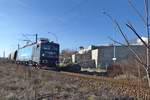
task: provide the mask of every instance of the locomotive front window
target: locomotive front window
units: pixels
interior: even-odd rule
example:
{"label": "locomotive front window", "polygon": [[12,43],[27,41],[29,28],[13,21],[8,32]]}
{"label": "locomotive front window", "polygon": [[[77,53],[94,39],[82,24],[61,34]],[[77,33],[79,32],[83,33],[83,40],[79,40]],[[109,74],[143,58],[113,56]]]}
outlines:
{"label": "locomotive front window", "polygon": [[58,47],[57,46],[49,45],[42,45],[42,49],[45,50],[47,50],[58,51]]}
{"label": "locomotive front window", "polygon": [[49,44],[45,45],[47,44],[41,46],[42,51],[41,56],[43,57],[56,58],[58,57],[59,49],[60,48],[56,45],[47,45]]}
{"label": "locomotive front window", "polygon": [[42,45],[42,49],[45,50],[49,50],[50,48],[50,46],[48,45]]}
{"label": "locomotive front window", "polygon": [[57,52],[51,51],[44,51],[42,54],[43,57],[57,57]]}

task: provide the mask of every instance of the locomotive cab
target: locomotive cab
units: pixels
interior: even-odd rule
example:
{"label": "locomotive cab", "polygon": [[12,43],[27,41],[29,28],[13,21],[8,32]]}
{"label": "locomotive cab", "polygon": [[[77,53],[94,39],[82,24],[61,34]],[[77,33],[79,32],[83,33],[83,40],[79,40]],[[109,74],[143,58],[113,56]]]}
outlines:
{"label": "locomotive cab", "polygon": [[59,60],[59,44],[53,42],[49,42],[49,40],[47,39],[40,39],[36,45],[33,50],[33,61],[38,63],[38,65],[43,66],[52,67],[56,67]]}

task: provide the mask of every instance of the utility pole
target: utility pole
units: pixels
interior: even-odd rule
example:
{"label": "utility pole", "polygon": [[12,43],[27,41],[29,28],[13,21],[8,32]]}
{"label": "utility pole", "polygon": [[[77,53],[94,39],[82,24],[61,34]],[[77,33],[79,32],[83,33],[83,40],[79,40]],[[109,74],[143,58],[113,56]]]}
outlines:
{"label": "utility pole", "polygon": [[[116,56],[116,45],[114,41],[113,46],[113,52],[114,50],[113,54],[113,58],[112,59],[114,63],[114,65],[117,59]],[[114,33],[114,37],[115,39],[115,35]]]}
{"label": "utility pole", "polygon": [[35,40],[36,38],[36,44],[38,40],[38,34],[36,32],[35,36],[36,36]]}
{"label": "utility pole", "polygon": [[18,51],[20,47],[19,43],[18,42]]}
{"label": "utility pole", "polygon": [[149,47],[150,42],[150,38],[149,27],[149,17],[148,19],[149,15],[148,11],[149,13],[148,8],[148,0],[144,0],[145,8],[145,15],[146,19],[146,23],[145,27],[146,25],[147,38],[148,38],[147,43],[148,47],[147,48],[147,74],[148,76],[149,75],[148,77],[147,75],[148,78],[149,87],[150,87],[150,67],[149,61],[150,59],[149,60],[150,52],[149,54],[150,49],[149,51],[150,47],[149,49],[150,45]]}
{"label": "utility pole", "polygon": [[3,58],[5,58],[5,49],[3,53]]}

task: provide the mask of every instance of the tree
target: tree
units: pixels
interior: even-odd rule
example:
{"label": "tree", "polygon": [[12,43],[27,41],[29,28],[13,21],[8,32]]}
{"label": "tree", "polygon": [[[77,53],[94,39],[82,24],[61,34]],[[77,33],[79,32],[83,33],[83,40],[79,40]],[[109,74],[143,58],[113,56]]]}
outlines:
{"label": "tree", "polygon": [[139,12],[134,6],[135,5],[133,5],[131,0],[128,0],[129,3],[132,8],[136,13],[138,17],[141,17],[139,18],[143,21],[147,35],[148,40],[147,43],[144,41],[135,28],[132,23],[128,21],[126,24],[125,24],[128,29],[132,32],[139,38],[146,48],[147,50],[146,59],[146,63],[144,62],[143,61],[141,57],[140,58],[139,54],[135,53],[137,52],[131,48],[131,44],[129,42],[129,38],[128,40],[127,36],[123,30],[121,26],[116,19],[115,19],[110,15],[108,13],[104,12],[102,13],[104,14],[111,19],[111,20],[117,29],[120,34],[121,34],[124,39],[126,43],[122,43],[115,40],[111,38],[110,39],[114,42],[120,45],[128,47],[130,51],[134,54],[135,57],[134,58],[139,62],[137,63],[141,64],[145,71],[147,76],[149,88],[150,86],[150,60],[149,62],[150,58],[149,59],[150,55],[150,45],[149,47],[150,42],[149,29],[150,24],[149,23],[149,13],[148,4],[148,0],[143,0],[144,2],[144,7],[145,17],[142,16]]}
{"label": "tree", "polygon": [[71,62],[71,59],[72,55],[76,53],[78,51],[67,49],[63,49],[61,52],[60,57],[60,61],[64,63],[64,62],[68,61],[66,62]]}

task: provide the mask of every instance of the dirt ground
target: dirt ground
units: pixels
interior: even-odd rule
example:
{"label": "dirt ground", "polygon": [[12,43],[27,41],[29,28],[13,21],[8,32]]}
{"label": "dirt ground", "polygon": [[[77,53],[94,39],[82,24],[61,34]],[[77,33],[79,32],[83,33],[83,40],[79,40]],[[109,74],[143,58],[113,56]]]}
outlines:
{"label": "dirt ground", "polygon": [[[0,100],[133,100],[139,98],[143,99],[144,98],[137,93],[134,93],[138,95],[135,95],[131,93],[131,95],[128,95],[130,91],[131,90],[126,88],[128,87],[124,87],[120,85],[111,83],[111,82],[104,80],[99,80],[87,79],[83,77],[82,78],[75,76],[67,75],[63,73],[59,72],[50,71],[38,69],[30,68],[28,68],[24,66],[13,64],[9,62],[5,61],[0,61]],[[145,95],[145,99],[150,99],[150,94],[146,94],[148,95]],[[133,85],[133,91],[137,92],[135,91]],[[146,91],[148,90],[143,90]]]}

